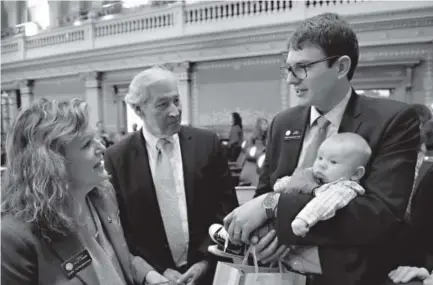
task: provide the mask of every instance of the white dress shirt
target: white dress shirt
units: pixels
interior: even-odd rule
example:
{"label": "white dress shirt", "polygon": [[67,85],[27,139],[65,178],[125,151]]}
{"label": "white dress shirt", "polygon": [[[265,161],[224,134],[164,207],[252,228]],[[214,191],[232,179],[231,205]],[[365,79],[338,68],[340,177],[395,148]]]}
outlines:
{"label": "white dress shirt", "polygon": [[[183,170],[182,157],[180,146],[179,138],[178,134],[173,134],[175,135],[168,137],[164,138],[168,140],[173,143],[173,155],[170,160],[171,165],[173,169],[173,173],[175,182],[175,186],[179,204],[179,208],[182,222],[182,226],[183,232],[185,236],[185,240],[189,240],[188,216],[187,211],[186,196],[185,191]],[[156,146],[159,138],[150,133],[146,128],[146,124],[143,124],[142,132],[145,140],[149,159],[149,164],[151,169],[152,177],[155,180],[155,167],[158,155],[158,151]],[[180,267],[187,263],[187,256],[185,255],[182,259],[178,261],[176,265]]]}

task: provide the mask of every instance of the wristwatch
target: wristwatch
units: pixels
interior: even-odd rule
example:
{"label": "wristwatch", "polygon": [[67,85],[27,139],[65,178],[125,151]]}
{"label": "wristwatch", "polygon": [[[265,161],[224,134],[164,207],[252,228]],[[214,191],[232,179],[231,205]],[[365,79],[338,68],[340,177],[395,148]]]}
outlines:
{"label": "wristwatch", "polygon": [[267,194],[266,195],[266,196],[262,203],[263,208],[265,209],[266,215],[268,219],[272,219],[276,217],[275,212],[275,211],[277,207],[280,195],[280,193],[276,192],[271,192]]}

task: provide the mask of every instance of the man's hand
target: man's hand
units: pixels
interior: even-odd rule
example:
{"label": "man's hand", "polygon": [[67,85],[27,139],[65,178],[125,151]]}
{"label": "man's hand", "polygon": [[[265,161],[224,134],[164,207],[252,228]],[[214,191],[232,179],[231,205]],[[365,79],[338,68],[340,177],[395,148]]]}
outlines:
{"label": "man's hand", "polygon": [[165,277],[170,281],[175,282],[175,283],[181,278],[182,274],[174,269],[168,268],[164,271],[163,276]]}
{"label": "man's hand", "polygon": [[413,267],[405,266],[399,266],[398,268],[392,271],[388,274],[389,278],[395,283],[406,283],[416,278],[420,279],[421,280],[427,279],[429,276],[429,272],[424,268]]}
{"label": "man's hand", "polygon": [[209,268],[209,261],[205,260],[203,260],[193,265],[177,280],[177,284],[180,284],[193,285],[197,284],[200,279],[204,276]]}
{"label": "man's hand", "polygon": [[272,263],[276,261],[280,260],[287,256],[290,252],[291,248],[284,245],[278,246],[278,238],[274,229],[268,233],[260,240],[255,236],[251,238],[251,243],[255,245],[257,260],[263,263]]}
{"label": "man's hand", "polygon": [[304,220],[297,218],[295,218],[291,225],[293,232],[295,235],[303,237],[304,236],[308,233],[309,230],[308,225]]}
{"label": "man's hand", "polygon": [[224,219],[224,226],[228,233],[232,241],[237,242],[250,243],[250,234],[262,225],[267,221],[267,217],[264,208],[262,207],[262,203],[265,198],[267,194],[265,194],[251,200],[235,209],[228,215]]}
{"label": "man's hand", "polygon": [[155,283],[165,282],[169,280],[168,279],[162,275],[155,271],[150,271],[146,276],[146,283],[152,284]]}

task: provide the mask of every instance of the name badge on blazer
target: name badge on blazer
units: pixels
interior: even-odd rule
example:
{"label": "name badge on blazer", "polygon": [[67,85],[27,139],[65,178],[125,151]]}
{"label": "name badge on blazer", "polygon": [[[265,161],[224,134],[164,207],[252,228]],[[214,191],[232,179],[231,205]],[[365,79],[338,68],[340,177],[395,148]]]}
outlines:
{"label": "name badge on blazer", "polygon": [[86,267],[91,264],[92,260],[92,259],[88,251],[86,249],[67,260],[63,263],[61,265],[63,271],[67,278],[70,279],[74,278],[76,274]]}
{"label": "name badge on blazer", "polygon": [[292,140],[301,139],[302,132],[299,130],[287,130],[285,133],[284,140]]}

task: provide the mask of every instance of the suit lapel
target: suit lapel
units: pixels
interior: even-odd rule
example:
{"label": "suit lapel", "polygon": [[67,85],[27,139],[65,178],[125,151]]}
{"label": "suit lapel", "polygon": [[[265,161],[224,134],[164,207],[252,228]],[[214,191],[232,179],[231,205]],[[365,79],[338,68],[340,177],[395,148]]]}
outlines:
{"label": "suit lapel", "polygon": [[189,217],[192,213],[193,206],[194,200],[194,175],[195,171],[194,167],[195,163],[194,162],[195,158],[194,149],[194,144],[192,136],[188,132],[188,128],[182,127],[179,133],[179,139],[181,151],[184,180],[185,193],[186,197],[188,213]]}
{"label": "suit lapel", "polygon": [[[124,234],[120,223],[119,214],[118,208],[113,200],[108,196],[101,196],[94,192],[89,196],[97,212],[102,225],[106,233],[107,237],[116,253],[124,274],[131,284],[133,283],[132,271],[128,247],[124,238]],[[118,272],[121,274],[123,272]]]}
{"label": "suit lapel", "polygon": [[350,98],[343,115],[339,130],[338,132],[340,133],[345,132],[352,132],[356,133],[358,130],[362,122],[362,120],[360,116],[361,114],[361,107],[358,101],[359,99],[359,95],[357,95],[355,91],[352,88],[352,93]]}
{"label": "suit lapel", "polygon": [[[64,237],[57,238],[50,241],[44,239],[48,247],[55,256],[60,260],[61,264],[58,266],[63,266],[61,265],[73,257],[82,252],[86,249],[79,240],[78,236],[74,234],[69,235]],[[80,281],[85,285],[98,284],[99,281],[92,265],[92,263],[89,265],[77,272],[74,278],[79,277]],[[67,278],[66,273],[64,278]]]}
{"label": "suit lapel", "polygon": [[[302,148],[304,137],[306,132],[306,128],[309,122],[310,108],[300,108],[292,114],[295,119],[291,119],[285,120],[282,126],[283,146],[282,151],[282,155],[280,155],[279,164],[283,164],[280,168],[288,171],[288,173],[278,174],[278,176],[285,175],[289,175],[293,172],[297,165]],[[294,132],[299,132],[299,136],[294,135]]]}

